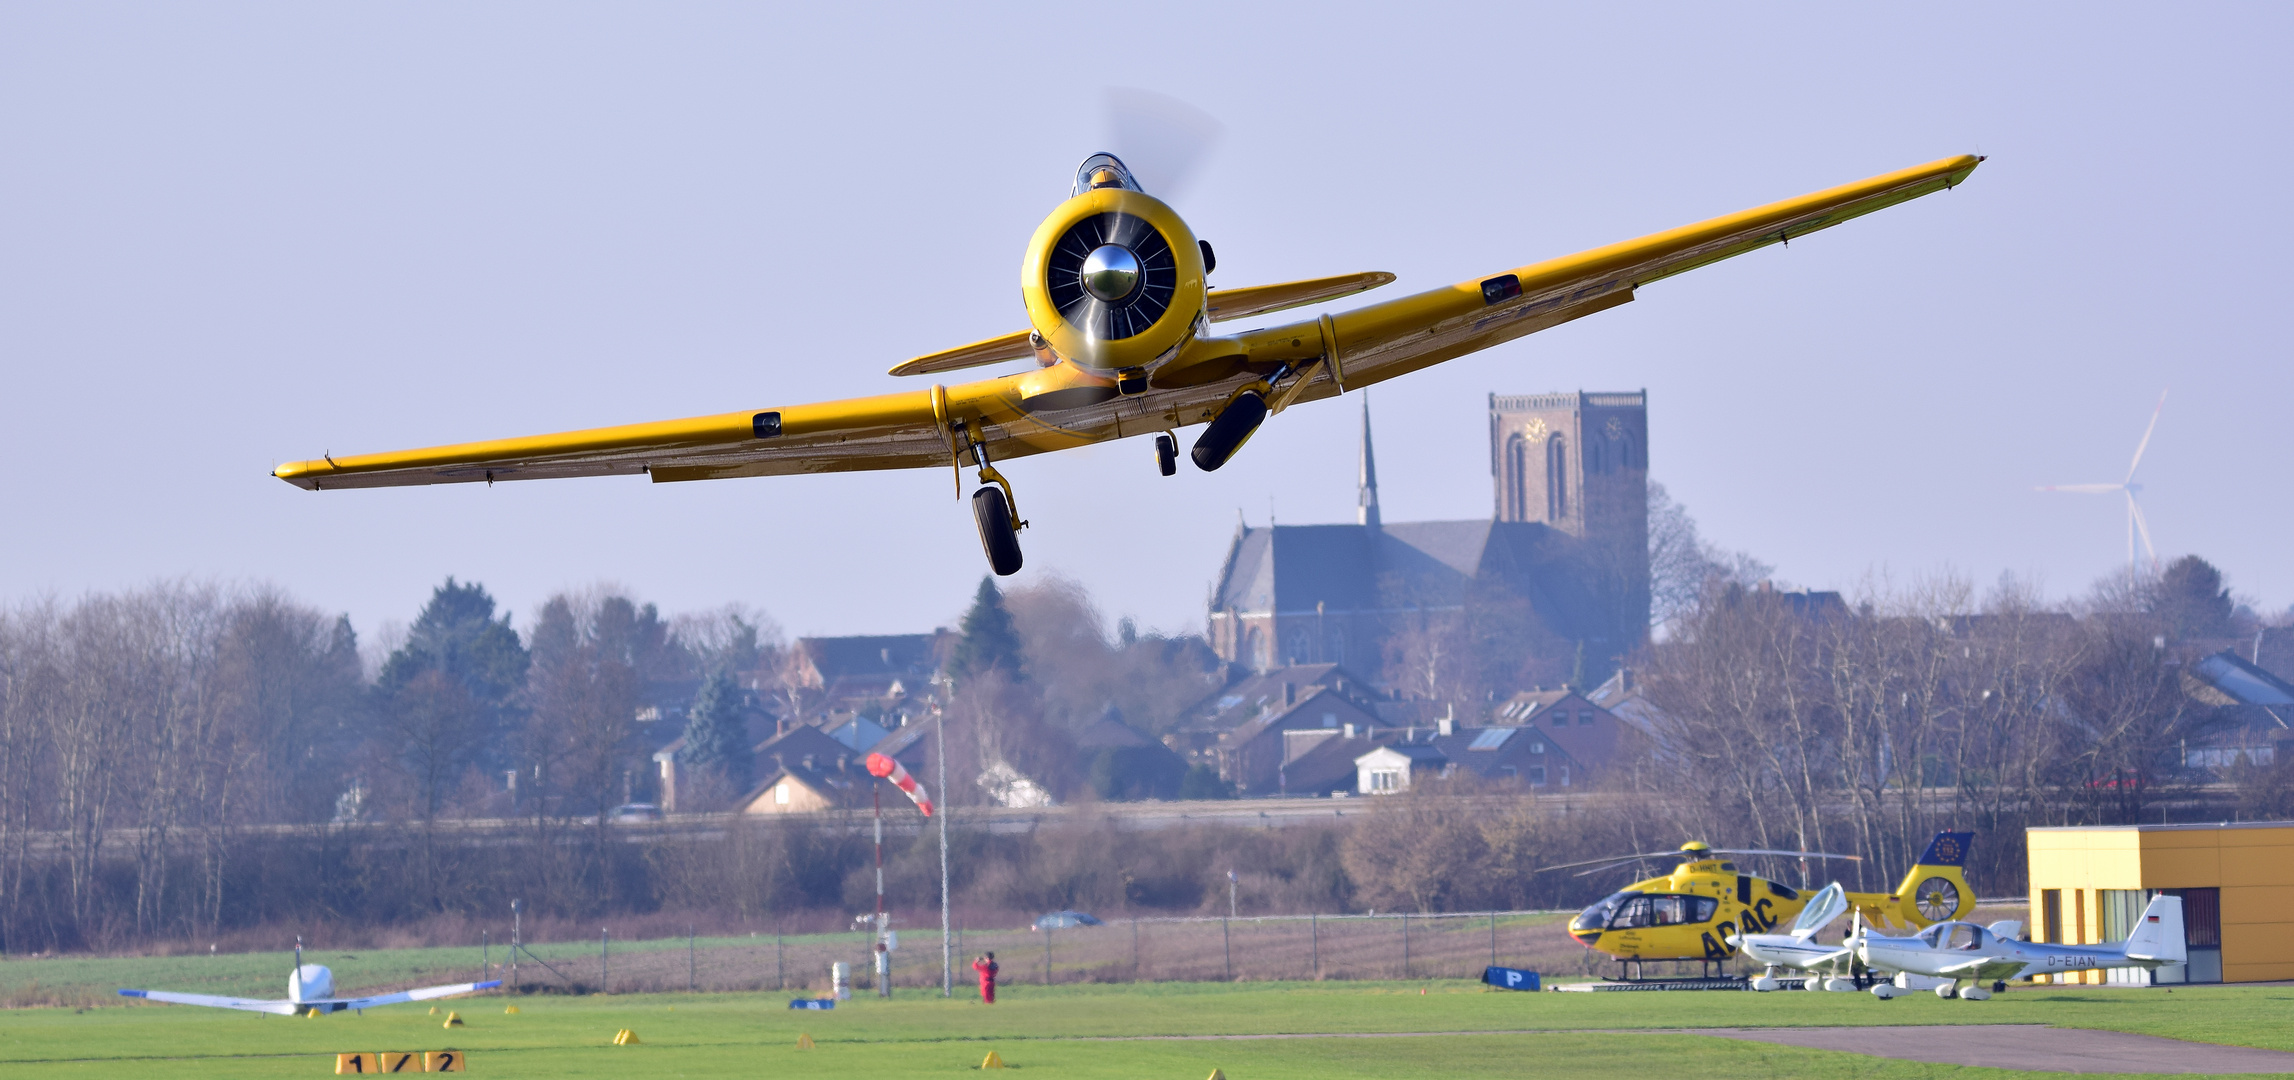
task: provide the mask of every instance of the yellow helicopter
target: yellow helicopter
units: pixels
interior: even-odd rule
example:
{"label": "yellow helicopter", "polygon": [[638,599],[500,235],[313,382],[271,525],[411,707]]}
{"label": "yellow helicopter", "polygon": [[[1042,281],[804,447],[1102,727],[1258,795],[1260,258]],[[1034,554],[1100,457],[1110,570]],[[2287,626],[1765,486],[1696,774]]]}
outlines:
{"label": "yellow helicopter", "polygon": [[[1679,851],[1620,856],[1541,868],[1539,872],[1590,866],[1581,877],[1649,858],[1676,857],[1681,861],[1670,874],[1636,882],[1584,909],[1569,924],[1568,933],[1581,944],[1633,966],[1644,961],[1725,962],[1737,953],[1729,938],[1738,932],[1759,933],[1793,921],[1812,894],[1738,870],[1728,856],[1769,856],[1860,861],[1860,857],[1813,852],[1715,848],[1701,841],[1683,844]],[[1972,832],[1938,832],[1893,893],[1846,893],[1848,904],[1872,925],[1921,927],[1966,916],[1976,902],[1962,872]]]}

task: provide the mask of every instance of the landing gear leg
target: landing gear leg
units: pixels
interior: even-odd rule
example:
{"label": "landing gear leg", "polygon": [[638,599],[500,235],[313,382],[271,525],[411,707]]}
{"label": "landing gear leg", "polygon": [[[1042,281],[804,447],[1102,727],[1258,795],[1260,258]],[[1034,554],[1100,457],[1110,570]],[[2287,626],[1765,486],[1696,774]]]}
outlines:
{"label": "landing gear leg", "polygon": [[[972,507],[984,552],[992,570],[998,576],[1011,576],[1022,568],[1023,558],[1016,532],[1027,526],[1027,521],[1017,519],[1016,504],[1010,483],[990,464],[984,445],[971,439],[966,433],[964,440],[978,472],[982,486],[972,494]],[[964,433],[963,426],[957,425],[958,433]]]}
{"label": "landing gear leg", "polygon": [[1269,414],[1270,407],[1261,392],[1255,389],[1242,391],[1207,426],[1191,450],[1191,459],[1202,471],[1215,471],[1226,463],[1252,435]]}
{"label": "landing gear leg", "polygon": [[1177,450],[1175,440],[1171,433],[1166,432],[1158,435],[1155,440],[1155,448],[1160,474],[1164,476],[1174,475],[1176,471]]}

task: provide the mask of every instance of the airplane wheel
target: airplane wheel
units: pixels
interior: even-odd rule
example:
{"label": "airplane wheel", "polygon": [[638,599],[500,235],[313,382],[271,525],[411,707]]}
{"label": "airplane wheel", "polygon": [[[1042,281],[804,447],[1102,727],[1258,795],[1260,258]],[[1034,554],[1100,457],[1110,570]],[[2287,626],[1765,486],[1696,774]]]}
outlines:
{"label": "airplane wheel", "polygon": [[978,489],[972,497],[972,505],[983,548],[993,572],[999,576],[1009,576],[1021,569],[1023,560],[1009,505],[1000,488],[990,485]]}
{"label": "airplane wheel", "polygon": [[1956,984],[1947,984],[1945,985],[1936,987],[1934,992],[1941,999],[1949,1000],[1957,996]]}
{"label": "airplane wheel", "polygon": [[1177,450],[1175,440],[1171,434],[1166,432],[1157,436],[1155,442],[1157,461],[1161,476],[1173,476],[1176,471]]}
{"label": "airplane wheel", "polygon": [[1823,992],[1823,978],[1812,974],[1803,979],[1801,987],[1803,991],[1818,992]]}
{"label": "airplane wheel", "polygon": [[1224,410],[1208,424],[1190,451],[1192,460],[1202,471],[1215,471],[1225,464],[1251,436],[1269,413],[1269,406],[1257,392],[1245,392],[1228,404]]}
{"label": "airplane wheel", "polygon": [[1777,989],[1777,979],[1765,976],[1761,976],[1750,979],[1749,988],[1757,992],[1770,992]]}
{"label": "airplane wheel", "polygon": [[1961,1000],[1973,1001],[1988,1000],[1992,995],[1991,991],[1978,987],[1972,986],[1961,991],[1959,995]]}

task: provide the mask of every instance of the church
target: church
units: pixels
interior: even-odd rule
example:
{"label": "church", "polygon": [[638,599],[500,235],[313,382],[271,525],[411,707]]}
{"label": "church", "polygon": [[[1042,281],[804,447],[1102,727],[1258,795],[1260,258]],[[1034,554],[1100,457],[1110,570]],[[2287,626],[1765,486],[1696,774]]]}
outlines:
{"label": "church", "polygon": [[1597,682],[1643,642],[1649,619],[1646,392],[1489,395],[1493,514],[1486,520],[1386,523],[1380,517],[1369,413],[1365,402],[1360,447],[1357,520],[1354,524],[1239,526],[1216,581],[1208,623],[1211,645],[1222,660],[1257,671],[1293,664],[1337,663],[1370,678],[1387,669],[1400,637],[1432,618],[1465,611],[1478,597],[1509,596],[1525,601],[1538,623],[1547,665]]}

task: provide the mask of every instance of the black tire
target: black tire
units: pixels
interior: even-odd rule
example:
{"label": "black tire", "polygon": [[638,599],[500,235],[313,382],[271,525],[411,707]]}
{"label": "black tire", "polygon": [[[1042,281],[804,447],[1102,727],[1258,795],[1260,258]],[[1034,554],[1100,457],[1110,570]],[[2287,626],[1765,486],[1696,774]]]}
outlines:
{"label": "black tire", "polygon": [[1158,466],[1162,476],[1171,476],[1176,473],[1177,450],[1175,440],[1171,434],[1163,433],[1156,436],[1155,445]]}
{"label": "black tire", "polygon": [[998,576],[1009,576],[1021,570],[1023,560],[1009,505],[1000,488],[991,485],[977,489],[972,498],[972,506],[984,551],[993,572]]}
{"label": "black tire", "polygon": [[1193,447],[1191,453],[1192,460],[1202,471],[1215,471],[1226,463],[1247,441],[1268,415],[1270,407],[1257,392],[1245,392],[1232,401],[1206,428]]}

